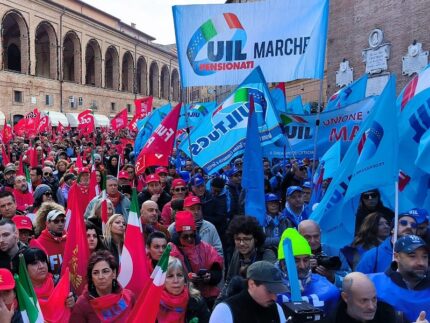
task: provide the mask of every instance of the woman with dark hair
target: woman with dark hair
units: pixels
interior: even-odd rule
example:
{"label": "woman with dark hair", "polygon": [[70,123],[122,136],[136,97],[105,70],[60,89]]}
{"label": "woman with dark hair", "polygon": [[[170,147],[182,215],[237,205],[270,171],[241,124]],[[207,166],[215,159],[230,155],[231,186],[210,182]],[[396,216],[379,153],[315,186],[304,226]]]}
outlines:
{"label": "woman with dark hair", "polygon": [[234,242],[235,248],[228,269],[229,267],[226,277],[226,285],[233,276],[239,275],[245,278],[248,266],[257,261],[265,260],[275,264],[277,259],[275,253],[270,249],[264,247],[266,237],[261,226],[255,217],[247,216],[236,216],[230,223],[226,233],[229,242]]}
{"label": "woman with dark hair", "polygon": [[90,253],[92,253],[98,250],[100,250],[105,249],[101,239],[100,237],[101,235],[101,230],[93,223],[89,221],[86,221],[86,235],[88,243]]}
{"label": "woman with dark hair", "polygon": [[374,189],[362,193],[360,197],[359,205],[356,213],[355,230],[355,235],[358,232],[365,218],[371,213],[376,212],[380,212],[388,216],[390,221],[392,221],[394,217],[393,211],[383,205],[381,198],[380,193],[378,189]]}
{"label": "woman with dark hair", "polygon": [[107,174],[110,175],[117,177],[118,169],[118,161],[119,163],[118,155],[112,155],[107,162]]}
{"label": "woman with dark hair", "polygon": [[88,287],[78,299],[72,311],[70,322],[106,322],[106,317],[109,317],[109,322],[126,322],[135,303],[135,297],[132,291],[122,288],[117,281],[118,265],[114,257],[109,251],[103,250],[99,250],[91,255],[88,265],[87,273]]}
{"label": "woman with dark hair", "polygon": [[75,304],[75,300],[71,291],[63,301],[65,305],[60,315],[58,312],[59,308],[55,314],[55,318],[51,317],[52,313],[49,309],[50,303],[49,305],[50,298],[58,281],[54,277],[49,271],[47,255],[41,250],[37,248],[27,248],[23,253],[29,276],[31,281],[43,314],[46,321],[56,321],[60,322],[67,321],[70,315],[70,310]]}
{"label": "woman with dark hair", "polygon": [[373,212],[368,215],[365,218],[354,239],[351,245],[345,247],[341,250],[345,256],[351,268],[354,270],[364,252],[374,247],[378,246],[390,235],[391,227],[391,218],[387,214],[380,212]]}

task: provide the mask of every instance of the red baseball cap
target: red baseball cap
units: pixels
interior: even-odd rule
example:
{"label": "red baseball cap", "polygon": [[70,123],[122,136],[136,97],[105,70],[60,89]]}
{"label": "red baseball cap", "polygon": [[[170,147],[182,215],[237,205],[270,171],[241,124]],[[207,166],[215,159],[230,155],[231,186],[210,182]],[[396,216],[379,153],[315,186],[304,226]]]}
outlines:
{"label": "red baseball cap", "polygon": [[188,211],[178,211],[175,216],[175,226],[176,232],[181,232],[187,230],[191,230],[195,231],[196,230],[196,226],[194,218],[192,213]]}
{"label": "red baseball cap", "polygon": [[184,200],[184,207],[190,207],[197,204],[201,204],[200,198],[197,196],[191,196],[193,195],[186,197]]}
{"label": "red baseball cap", "polygon": [[16,226],[18,230],[24,229],[32,231],[33,229],[32,223],[30,218],[26,216],[20,215],[15,215],[12,219]]}
{"label": "red baseball cap", "polygon": [[187,186],[186,182],[182,179],[174,179],[172,183],[172,186],[170,187],[175,188],[179,186],[182,186],[186,187]]}
{"label": "red baseball cap", "polygon": [[151,175],[146,176],[146,179],[145,180],[147,184],[151,183],[152,182],[160,182],[160,179],[158,175],[154,174],[149,174]]}
{"label": "red baseball cap", "polygon": [[157,168],[156,167],[155,174],[165,173],[168,174],[168,172],[167,168],[166,168],[162,166]]}
{"label": "red baseball cap", "polygon": [[15,281],[12,274],[9,270],[4,268],[0,268],[0,291],[10,290],[14,288],[15,286]]}
{"label": "red baseball cap", "polygon": [[89,169],[87,168],[89,167],[81,167],[78,169],[78,173],[80,174],[85,173],[90,173]]}
{"label": "red baseball cap", "polygon": [[118,177],[120,179],[129,179],[128,174],[126,171],[123,170],[119,172]]}

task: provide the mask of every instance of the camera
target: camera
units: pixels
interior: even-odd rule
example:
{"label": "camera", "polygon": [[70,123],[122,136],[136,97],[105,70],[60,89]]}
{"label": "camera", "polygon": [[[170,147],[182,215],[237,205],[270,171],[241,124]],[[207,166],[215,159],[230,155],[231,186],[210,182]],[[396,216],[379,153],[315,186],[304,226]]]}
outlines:
{"label": "camera", "polygon": [[331,257],[327,256],[316,256],[315,258],[317,261],[318,266],[322,266],[326,268],[328,270],[339,270],[341,266],[341,262],[339,257],[335,256]]}
{"label": "camera", "polygon": [[287,318],[287,322],[298,323],[317,321],[321,320],[324,316],[323,311],[306,302],[289,302],[284,304],[285,313]]}

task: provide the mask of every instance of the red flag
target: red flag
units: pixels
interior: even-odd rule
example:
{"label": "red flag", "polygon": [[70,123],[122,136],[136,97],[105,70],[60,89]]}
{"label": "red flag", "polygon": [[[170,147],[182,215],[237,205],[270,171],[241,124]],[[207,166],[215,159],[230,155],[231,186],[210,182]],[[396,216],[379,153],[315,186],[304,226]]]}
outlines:
{"label": "red flag", "polygon": [[1,149],[2,151],[2,155],[3,165],[6,165],[10,163],[10,159],[9,156],[5,150],[5,146],[3,144]]}
{"label": "red flag", "polygon": [[57,135],[62,135],[64,130],[64,126],[60,123],[62,122],[59,122],[57,128]]}
{"label": "red flag", "polygon": [[68,213],[70,213],[70,223],[67,229],[67,238],[63,258],[63,262],[61,276],[62,276],[66,273],[66,269],[69,268],[71,285],[77,295],[81,294],[86,284],[86,273],[88,261],[90,255],[86,235],[86,229],[84,221],[84,216],[80,211],[78,203],[81,203],[77,195],[77,185],[75,182],[72,186],[69,192],[68,205]]}
{"label": "red flag", "polygon": [[6,119],[4,125],[2,132],[2,140],[4,144],[8,144],[13,138],[12,127],[8,124],[6,123]]}
{"label": "red flag", "polygon": [[84,167],[83,162],[81,156],[82,155],[78,155],[76,160],[75,167],[78,168],[78,173],[80,170],[80,169]]}
{"label": "red flag", "polygon": [[136,110],[135,109],[135,114],[139,120],[140,119],[143,118],[152,111],[153,98],[151,95],[150,97],[146,97],[138,99],[135,99],[134,102]]}
{"label": "red flag", "polygon": [[100,191],[99,185],[97,183],[96,175],[96,171],[94,170],[92,170],[90,175],[89,188],[88,186],[89,192],[88,190],[89,200],[90,200],[99,195]]}
{"label": "red flag", "polygon": [[139,119],[137,115],[134,115],[133,119],[130,122],[127,127],[130,131],[137,131],[137,122]]}
{"label": "red flag", "polygon": [[135,167],[137,176],[143,173],[146,168],[150,166],[168,166],[169,160],[169,156],[172,152],[174,144],[176,131],[181,108],[181,103],[179,103],[162,121],[148,140],[137,158]]}
{"label": "red flag", "polygon": [[78,129],[83,136],[88,135],[94,132],[95,130],[95,122],[92,110],[88,109],[78,114],[78,120],[79,124],[78,125]]}
{"label": "red flag", "polygon": [[33,147],[32,147],[27,150],[27,157],[29,161],[30,167],[34,167],[38,166],[39,163],[38,162],[37,152],[35,148]]}
{"label": "red flag", "polygon": [[26,130],[26,120],[27,119],[23,118],[17,122],[14,126],[13,128],[16,135],[20,136],[24,136],[25,135],[27,131]]}
{"label": "red flag", "polygon": [[49,132],[50,128],[50,121],[48,116],[46,115],[42,117],[41,116],[38,126],[37,133]]}
{"label": "red flag", "polygon": [[25,121],[26,133],[31,137],[32,135],[36,136],[38,131],[38,129],[40,122],[40,113],[36,107],[32,112],[30,112],[24,117]]}
{"label": "red flag", "polygon": [[127,108],[125,108],[117,114],[111,121],[111,128],[115,131],[117,131],[126,127],[128,119]]}
{"label": "red flag", "polygon": [[19,176],[24,175],[24,176],[26,175],[24,171],[23,159],[23,155],[25,154],[21,154],[19,160],[19,164],[17,172],[17,174],[15,175]]}
{"label": "red flag", "polygon": [[101,214],[102,226],[103,228],[106,224],[108,220],[108,211],[107,200],[108,199],[104,198],[101,204]]}
{"label": "red flag", "polygon": [[65,302],[69,294],[70,290],[70,278],[69,269],[67,268],[64,276],[63,276],[55,287],[48,299],[44,299],[38,298],[39,304],[42,311],[43,317],[45,322],[68,322],[71,312],[70,308],[66,307]]}

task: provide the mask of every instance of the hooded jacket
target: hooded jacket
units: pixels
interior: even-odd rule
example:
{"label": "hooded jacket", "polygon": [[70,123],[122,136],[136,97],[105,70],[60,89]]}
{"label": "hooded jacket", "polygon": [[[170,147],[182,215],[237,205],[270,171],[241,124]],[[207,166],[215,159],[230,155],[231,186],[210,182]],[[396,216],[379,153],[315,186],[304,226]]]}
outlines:
{"label": "hooded jacket", "polygon": [[[50,233],[48,229],[44,229],[36,240],[45,250],[47,254],[48,261],[50,266],[50,268],[53,274],[60,274],[66,242],[66,235],[65,231],[61,237],[56,237]],[[38,244],[33,245],[30,241],[30,246],[38,247]]]}

